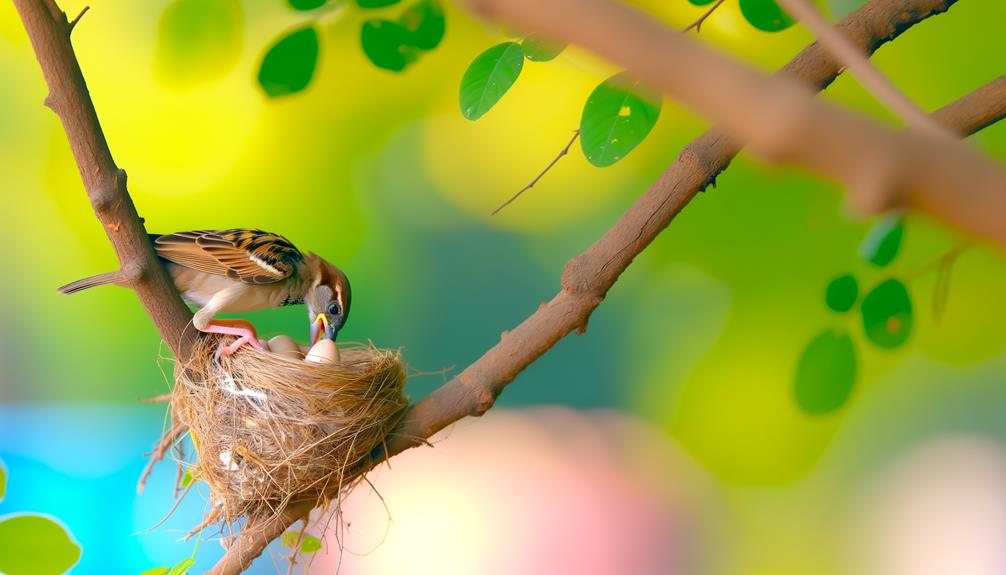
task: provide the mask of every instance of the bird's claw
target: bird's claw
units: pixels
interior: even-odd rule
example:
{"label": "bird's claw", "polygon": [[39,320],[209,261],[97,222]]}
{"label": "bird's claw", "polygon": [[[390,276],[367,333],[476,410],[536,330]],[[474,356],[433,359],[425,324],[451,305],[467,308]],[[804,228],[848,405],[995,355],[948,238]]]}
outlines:
{"label": "bird's claw", "polygon": [[220,356],[228,356],[232,355],[245,345],[248,345],[260,351],[264,349],[259,339],[248,335],[239,336],[235,341],[227,345],[221,343],[218,348],[215,354],[215,359],[219,360]]}
{"label": "bird's claw", "polygon": [[254,328],[250,323],[242,320],[212,320],[203,331],[216,334],[237,336],[237,339],[226,345],[221,343],[215,353],[215,359],[219,360],[220,357],[233,355],[243,346],[248,345],[260,351],[264,349],[264,347],[258,338]]}

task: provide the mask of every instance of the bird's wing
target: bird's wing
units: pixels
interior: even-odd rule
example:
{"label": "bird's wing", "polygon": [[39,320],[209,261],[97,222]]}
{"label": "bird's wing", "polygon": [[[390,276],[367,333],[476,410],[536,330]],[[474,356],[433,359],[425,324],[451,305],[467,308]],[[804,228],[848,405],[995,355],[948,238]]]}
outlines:
{"label": "bird's wing", "polygon": [[221,275],[249,284],[265,284],[278,282],[290,277],[304,260],[303,254],[291,243],[281,236],[256,229],[231,229],[227,230],[205,230],[182,232],[164,235],[151,235],[155,250],[160,257],[173,263],[206,273]]}

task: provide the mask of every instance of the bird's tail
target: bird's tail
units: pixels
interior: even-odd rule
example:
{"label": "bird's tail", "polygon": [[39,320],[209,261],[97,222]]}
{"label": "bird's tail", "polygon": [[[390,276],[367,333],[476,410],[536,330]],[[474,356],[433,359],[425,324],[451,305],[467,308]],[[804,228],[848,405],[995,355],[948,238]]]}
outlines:
{"label": "bird's tail", "polygon": [[125,278],[123,273],[117,271],[90,276],[70,283],[58,288],[58,291],[63,294],[72,294],[96,286],[112,284],[120,284],[125,283]]}

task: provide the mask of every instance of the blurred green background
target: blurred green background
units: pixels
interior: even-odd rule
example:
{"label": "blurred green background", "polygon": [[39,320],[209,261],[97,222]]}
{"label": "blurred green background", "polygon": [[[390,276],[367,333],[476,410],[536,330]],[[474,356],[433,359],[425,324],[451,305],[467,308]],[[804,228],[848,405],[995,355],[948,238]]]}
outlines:
{"label": "blurred green background", "polygon": [[[413,370],[446,374],[413,377],[408,394],[420,398],[477,357],[557,290],[563,264],[599,236],[708,123],[668,100],[651,135],[625,159],[603,170],[589,165],[577,147],[532,190],[496,217],[489,212],[538,173],[568,140],[592,88],[618,70],[573,47],[548,63],[526,62],[520,79],[491,111],[474,123],[458,111],[459,80],[474,57],[506,36],[449,3],[445,39],[400,74],[376,68],[360,49],[360,26],[376,14],[393,19],[402,6],[374,12],[349,4],[318,13],[298,12],[281,0],[205,0],[196,11],[175,2],[100,0],[73,33],[74,45],[115,159],[129,173],[129,189],[150,232],[254,226],[274,231],[342,266],[352,280],[355,305],[344,338],[402,350]],[[657,430],[684,451],[717,496],[726,528],[712,530],[710,545],[727,557],[714,571],[735,574],[847,573],[848,506],[890,459],[945,434],[981,435],[997,446],[1006,436],[1001,414],[1006,406],[1006,266],[1000,253],[981,245],[966,250],[954,266],[945,310],[938,321],[930,311],[937,273],[923,273],[906,282],[914,304],[914,327],[906,345],[887,351],[865,343],[856,313],[837,315],[823,304],[826,283],[843,273],[855,273],[862,289],[930,262],[962,241],[952,230],[909,214],[900,253],[885,269],[863,262],[857,251],[872,222],[849,214],[837,187],[799,171],[769,169],[742,154],[707,192],[698,197],[620,279],[582,337],[568,337],[521,375],[499,400],[502,409],[551,404],[616,410]],[[140,571],[188,554],[176,531],[137,535],[166,511],[171,470],[139,500],[132,493],[142,453],[159,434],[163,407],[137,405],[136,399],[168,392],[166,351],[133,294],[111,287],[63,298],[54,288],[79,277],[116,268],[115,258],[87,202],[60,123],[42,104],[45,85],[13,5],[0,4],[0,169],[3,179],[5,249],[0,251],[0,454],[12,481],[0,512],[43,511],[61,518],[84,549],[77,573]],[[948,12],[914,27],[873,59],[901,90],[930,111],[1000,76],[1005,3],[962,0]],[[831,326],[850,329],[858,350],[858,375],[849,401],[829,415],[805,414],[794,401],[793,380],[798,357],[811,337]],[[728,1],[703,25],[699,39],[768,71],[780,67],[812,39],[798,26],[770,35],[746,23],[736,2]],[[319,65],[307,90],[270,100],[255,81],[264,53],[281,35],[316,20],[320,38]],[[843,75],[823,96],[884,121],[895,121],[853,79]],[[304,310],[287,308],[245,315],[265,334],[287,333],[307,339]],[[674,27],[684,27],[704,10],[683,0],[638,2],[640,7]],[[1006,158],[1006,126],[996,124],[969,140],[996,158]],[[834,0],[825,6],[837,18],[863,2]],[[200,566],[220,555],[215,545],[200,552]],[[84,2],[63,1],[65,12],[76,15]],[[177,524],[199,516],[197,504]]]}

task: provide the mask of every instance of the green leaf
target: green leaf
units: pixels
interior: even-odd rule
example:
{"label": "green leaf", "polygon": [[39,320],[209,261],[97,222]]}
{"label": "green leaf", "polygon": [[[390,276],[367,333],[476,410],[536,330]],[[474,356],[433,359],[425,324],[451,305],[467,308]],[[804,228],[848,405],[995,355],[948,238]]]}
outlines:
{"label": "green leaf", "polygon": [[300,532],[291,530],[283,533],[281,540],[282,545],[288,547],[292,548],[296,547],[300,536]]}
{"label": "green leaf", "polygon": [[716,0],[689,0],[689,2],[693,5],[698,6],[702,6],[710,4]]}
{"label": "green leaf", "polygon": [[421,0],[404,11],[397,22],[410,33],[409,41],[411,45],[422,50],[431,50],[437,47],[443,38],[446,30],[446,22],[442,6],[437,0]]}
{"label": "green leaf", "polygon": [[320,550],[323,546],[322,542],[316,537],[305,533],[301,539],[301,531],[292,530],[284,532],[281,538],[281,544],[303,554],[311,554]]}
{"label": "green leaf", "polygon": [[537,35],[529,35],[521,43],[525,57],[530,61],[543,62],[552,60],[556,57],[564,50],[567,45],[566,43],[556,43]]}
{"label": "green leaf", "polygon": [[191,483],[193,479],[191,468],[187,468],[180,482],[180,486],[183,488],[188,487]]}
{"label": "green leaf", "polygon": [[825,297],[827,306],[831,309],[838,312],[845,312],[850,310],[854,305],[858,296],[858,283],[854,276],[850,274],[845,274],[834,279],[827,285]]}
{"label": "green leaf", "polygon": [[860,256],[865,260],[875,265],[882,267],[890,263],[898,255],[904,232],[904,217],[900,214],[893,214],[882,218],[875,223],[860,246]]}
{"label": "green leaf", "polygon": [[300,546],[300,552],[304,554],[312,554],[322,549],[322,542],[316,537],[309,535],[305,535]]}
{"label": "green leaf", "polygon": [[397,23],[383,19],[372,19],[364,22],[361,32],[361,44],[365,54],[375,66],[392,71],[401,71],[418,58],[418,49],[411,45],[412,34],[404,27]]}
{"label": "green leaf", "polygon": [[79,546],[72,540],[65,529],[55,521],[43,516],[26,514],[6,518],[0,522],[0,571],[6,575],[60,575],[68,570],[79,561],[81,551]]}
{"label": "green leaf", "polygon": [[606,167],[622,159],[648,135],[659,117],[661,106],[660,97],[642,90],[638,82],[630,79],[625,72],[610,78],[598,86],[590,95],[583,109],[580,126],[580,141],[584,153],[590,163],[598,167]]}
{"label": "green leaf", "polygon": [[769,32],[775,32],[787,29],[794,24],[794,20],[780,8],[774,0],[740,0],[740,6],[743,16],[757,29]]}
{"label": "green leaf", "polygon": [[166,575],[183,575],[193,566],[195,562],[193,558],[189,557],[184,559],[174,566]]}
{"label": "green leaf", "polygon": [[464,73],[460,88],[460,105],[462,113],[469,120],[477,120],[494,106],[513,84],[521,72],[524,58],[523,51],[520,45],[514,42],[504,42],[488,49],[475,58]]}
{"label": "green leaf", "polygon": [[390,6],[398,3],[401,0],[357,0],[358,5],[363,8],[380,8]]}
{"label": "green leaf", "polygon": [[157,567],[144,571],[139,575],[165,575],[169,573],[170,569],[167,567]]}
{"label": "green leaf", "polygon": [[310,83],[315,72],[319,51],[319,41],[316,29],[312,25],[295,30],[283,37],[267,51],[261,65],[257,80],[268,97],[274,98],[296,93],[305,89]]}
{"label": "green leaf", "polygon": [[847,402],[855,382],[857,366],[856,353],[853,343],[848,333],[834,329],[824,331],[810,341],[800,357],[797,365],[794,383],[794,394],[796,402],[803,411],[812,414],[826,414],[837,410]]}
{"label": "green leaf", "polygon": [[303,11],[310,11],[322,7],[328,0],[287,0],[290,6],[296,10]]}
{"label": "green leaf", "polygon": [[5,495],[7,479],[6,474],[6,469],[4,465],[0,461],[0,501],[2,501]]}
{"label": "green leaf", "polygon": [[882,348],[893,349],[903,344],[909,337],[913,323],[912,301],[906,287],[901,281],[891,278],[877,285],[862,301],[861,308],[864,330],[870,341]]}
{"label": "green leaf", "polygon": [[221,78],[235,68],[240,58],[243,41],[243,11],[239,0],[174,0],[165,8],[158,20],[154,59],[154,72],[159,80],[170,86],[184,87],[196,85]]}

